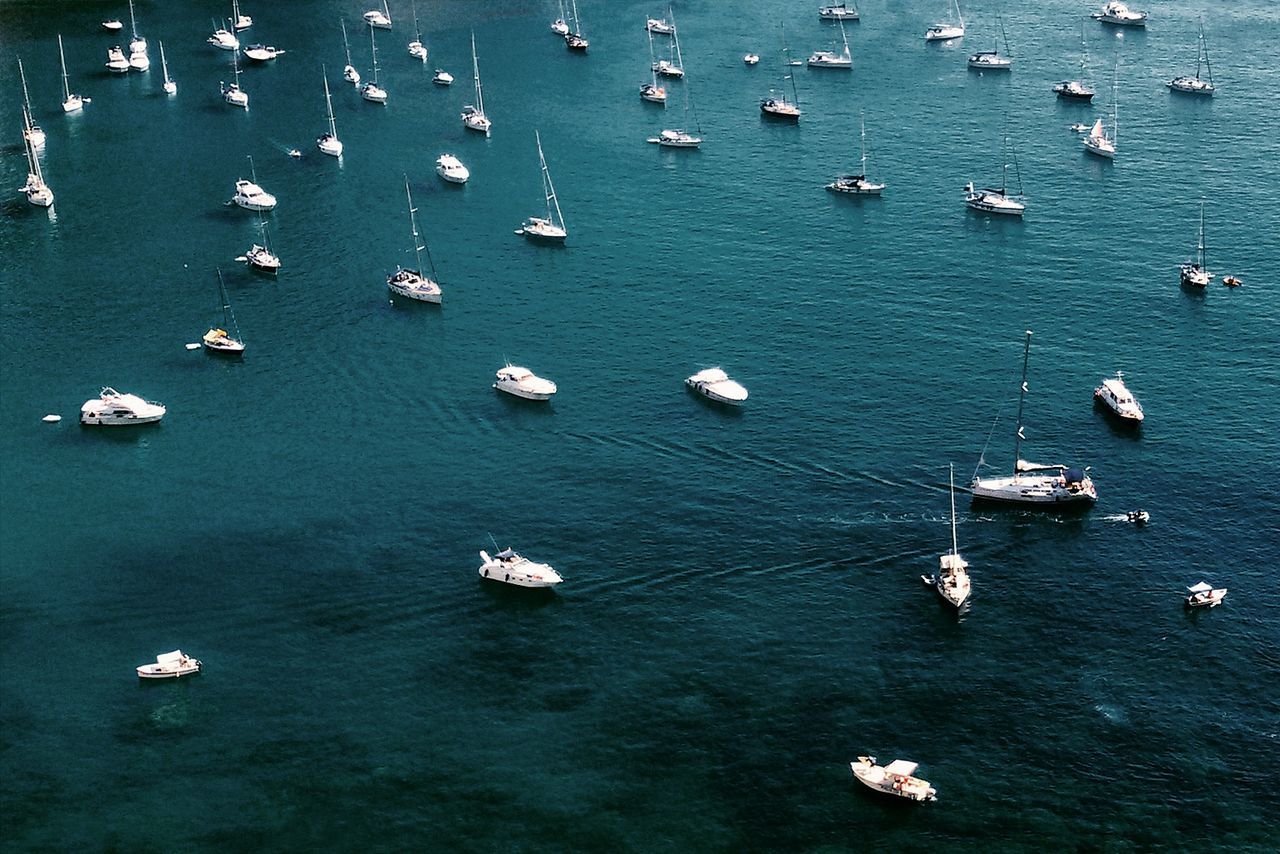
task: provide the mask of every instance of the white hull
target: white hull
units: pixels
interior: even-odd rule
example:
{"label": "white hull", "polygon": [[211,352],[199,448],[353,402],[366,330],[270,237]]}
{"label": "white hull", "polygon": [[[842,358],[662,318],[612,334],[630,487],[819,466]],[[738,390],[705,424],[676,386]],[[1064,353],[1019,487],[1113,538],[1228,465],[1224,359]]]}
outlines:
{"label": "white hull", "polygon": [[1174,79],[1167,84],[1169,88],[1173,91],[1189,94],[1202,95],[1208,96],[1213,94],[1214,90],[1213,85],[1201,80],[1197,78],[1183,77]]}
{"label": "white hull", "polygon": [[871,182],[862,177],[851,177],[838,179],[827,185],[826,189],[839,193],[855,195],[880,196],[886,185]]}
{"label": "white hull", "polygon": [[1111,141],[1104,139],[1099,140],[1092,137],[1086,137],[1082,143],[1084,150],[1088,153],[1106,159],[1114,159],[1116,155],[1116,147]]}
{"label": "white hull", "polygon": [[895,763],[883,767],[876,765],[876,757],[859,757],[859,761],[850,763],[851,770],[855,778],[864,785],[880,793],[904,798],[914,801],[936,801],[936,791],[927,781],[913,776],[890,773],[888,769],[892,768]]}
{"label": "white hull", "polygon": [[555,383],[535,375],[526,368],[508,365],[496,373],[496,380],[493,386],[496,390],[527,400],[542,401],[550,399],[558,390]]}
{"label": "white hull", "polygon": [[138,425],[159,422],[166,413],[166,408],[162,405],[143,400],[135,395],[118,393],[111,389],[104,389],[101,397],[87,401],[81,408],[81,423],[88,425],[115,426]]}
{"label": "white hull", "polygon": [[436,172],[441,178],[448,182],[458,184],[465,184],[469,179],[469,170],[457,159],[449,155],[444,155],[437,159]]}
{"label": "white hull", "polygon": [[361,97],[367,101],[379,104],[385,104],[388,99],[388,95],[387,91],[372,83],[368,83],[361,89]]}
{"label": "white hull", "polygon": [[334,157],[341,157],[343,150],[343,143],[335,137],[326,134],[317,139],[317,147],[321,152]]}
{"label": "white hull", "polygon": [[139,678],[148,679],[176,679],[185,676],[195,675],[201,672],[202,665],[200,661],[185,656],[182,662],[154,663],[140,666],[135,669]]}
{"label": "white hull", "polygon": [[567,231],[539,218],[532,218],[521,227],[514,232],[534,241],[563,243],[567,237]]}
{"label": "white hull", "polygon": [[1029,473],[1010,477],[976,478],[970,488],[974,499],[1011,503],[1050,506],[1061,506],[1070,504],[1087,505],[1096,501],[1097,495],[1091,482],[1087,481],[1080,489],[1073,490],[1064,485],[1061,476]]}
{"label": "white hull", "polygon": [[491,557],[482,550],[480,554],[483,563],[477,571],[481,578],[514,586],[532,589],[549,589],[562,582],[562,577],[549,565],[534,562],[516,555],[504,560],[503,556]]}
{"label": "white hull", "polygon": [[344,68],[343,76],[344,80],[354,85],[359,85],[361,78],[357,70],[349,65]]}
{"label": "white hull", "polygon": [[699,372],[687,378],[685,382],[687,387],[707,398],[716,402],[733,406],[741,406],[749,397],[748,391],[739,383],[731,379],[720,368],[711,368]]}
{"label": "white hull", "polygon": [[409,270],[403,270],[388,278],[387,283],[388,288],[391,292],[403,297],[414,300],[434,304],[442,304],[442,291],[439,285],[431,279],[422,276],[417,272]]}
{"label": "white hull", "polygon": [[963,37],[964,33],[964,27],[948,26],[935,26],[927,30],[924,38],[927,41],[947,41]]}
{"label": "white hull", "polygon": [[491,122],[484,114],[476,112],[464,112],[461,117],[465,127],[471,130],[485,134],[487,136],[490,134]]}
{"label": "white hull", "polygon": [[1021,217],[1025,211],[1026,205],[1002,194],[994,191],[969,191],[965,198],[965,203],[968,208],[984,213]]}

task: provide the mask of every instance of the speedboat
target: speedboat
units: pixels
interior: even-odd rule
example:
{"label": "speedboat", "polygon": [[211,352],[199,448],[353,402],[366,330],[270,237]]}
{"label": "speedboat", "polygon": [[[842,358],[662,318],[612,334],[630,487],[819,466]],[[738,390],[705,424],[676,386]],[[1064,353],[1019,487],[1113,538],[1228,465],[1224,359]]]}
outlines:
{"label": "speedboat", "polygon": [[202,339],[205,349],[210,352],[222,355],[243,355],[244,343],[234,338],[225,330],[217,327],[213,327],[205,333]]}
{"label": "speedboat", "polygon": [[438,85],[447,86],[452,85],[454,81],[454,77],[449,73],[441,69],[436,69],[431,82]]}
{"label": "speedboat", "polygon": [[748,399],[748,392],[742,385],[731,379],[721,368],[710,368],[698,372],[686,379],[685,383],[688,388],[716,402],[737,406],[742,404]]}
{"label": "speedboat", "polygon": [[847,175],[836,178],[833,182],[826,185],[826,189],[836,192],[858,195],[881,195],[886,185],[882,183],[876,183],[867,179],[865,175]]}
{"label": "speedboat", "polygon": [[761,100],[760,107],[763,114],[776,118],[793,121],[798,121],[801,115],[801,111],[798,105],[788,100],[783,96],[778,97],[769,97]]}
{"label": "speedboat", "polygon": [[363,14],[363,18],[370,27],[390,30],[392,27],[392,21],[389,14],[389,10],[385,1],[382,9],[374,9],[367,11]]}
{"label": "speedboat", "polygon": [[414,300],[439,305],[442,301],[442,289],[438,283],[416,270],[398,267],[396,271],[387,278],[387,286],[391,292],[403,297]]}
{"label": "speedboat", "polygon": [[276,275],[282,265],[281,259],[266,246],[255,243],[242,257],[249,266],[256,270]]}
{"label": "speedboat", "polygon": [[936,801],[937,792],[926,780],[913,776],[918,767],[917,763],[901,760],[896,760],[884,766],[877,765],[876,756],[859,756],[857,762],[851,762],[850,766],[855,778],[869,788],[886,794],[904,798],[914,801]]}
{"label": "speedboat", "polygon": [[701,138],[682,130],[663,129],[657,137],[648,138],[647,142],[666,147],[681,148],[698,148],[702,142]]}
{"label": "speedboat", "polygon": [[971,209],[986,213],[1016,216],[1023,216],[1027,205],[1018,198],[1006,194],[1005,189],[985,188],[975,188],[973,183],[969,182],[965,188],[965,205]]}
{"label": "speedboat", "polygon": [[556,393],[557,387],[554,382],[537,376],[527,368],[508,364],[497,371],[493,388],[514,396],[530,400],[542,401],[547,400]]}
{"label": "speedboat", "polygon": [[859,21],[859,13],[857,9],[844,3],[839,3],[820,7],[818,11],[818,15],[821,20],[852,21]]}
{"label": "speedboat", "polygon": [[1052,88],[1057,95],[1062,98],[1086,101],[1091,101],[1096,92],[1080,81],[1071,80],[1057,83]]}
{"label": "speedboat", "polygon": [[979,51],[969,56],[968,61],[968,67],[982,70],[1011,70],[1013,61],[1010,57],[1002,55],[996,50]]}
{"label": "speedboat", "polygon": [[436,160],[436,172],[440,177],[449,182],[457,184],[465,184],[469,178],[469,171],[456,156],[449,154],[443,154]]}
{"label": "speedboat", "polygon": [[1094,396],[1095,400],[1105,406],[1118,417],[1126,421],[1139,424],[1143,422],[1145,416],[1140,404],[1127,388],[1123,380],[1123,373],[1117,371],[1115,378],[1104,379],[1101,386],[1095,389]]}
{"label": "speedboat", "polygon": [[549,218],[530,216],[515,233],[533,240],[556,242],[563,242],[567,237],[567,230],[554,222]]}
{"label": "speedboat", "polygon": [[646,25],[646,29],[652,33],[662,35],[670,35],[675,33],[675,25],[663,19],[658,19],[648,18]]}
{"label": "speedboat", "polygon": [[1126,514],[1127,521],[1139,526],[1145,525],[1150,519],[1150,514],[1146,511],[1142,509],[1128,511]]}
{"label": "speedboat", "polygon": [[744,55],[743,60],[746,65],[756,65],[760,60],[759,55],[754,53],[748,53]]}
{"label": "speedboat", "polygon": [[563,581],[562,577],[549,565],[531,561],[519,555],[508,547],[492,557],[483,549],[479,553],[483,563],[478,571],[481,578],[526,588],[551,588]]}
{"label": "speedboat", "polygon": [[145,664],[136,668],[137,675],[144,679],[168,679],[197,674],[201,671],[202,663],[198,660],[192,658],[179,650],[158,655],[155,663]]}
{"label": "speedboat", "polygon": [[110,32],[120,32],[123,28],[122,20],[114,19],[102,21],[101,25],[104,29]]}
{"label": "speedboat", "polygon": [[246,57],[251,60],[261,62],[266,62],[272,60],[287,52],[274,47],[261,44],[254,44],[244,48],[243,52]]}
{"label": "speedboat", "polygon": [[236,183],[236,192],[232,201],[240,207],[256,211],[267,211],[273,209],[278,204],[275,196],[267,192],[259,185],[252,181],[240,178]]}
{"label": "speedboat", "polygon": [[1131,10],[1126,3],[1115,0],[1109,0],[1099,12],[1092,13],[1091,17],[1101,22],[1123,26],[1145,27],[1148,16],[1147,12],[1142,12]]}
{"label": "speedboat", "polygon": [[128,71],[130,66],[122,48],[118,45],[108,49],[108,60],[105,66],[114,73],[124,73]]}
{"label": "speedboat", "polygon": [[110,426],[137,425],[159,422],[166,413],[166,408],[161,404],[147,401],[136,395],[120,393],[109,387],[104,387],[99,397],[85,402],[81,408],[81,424]]}
{"label": "speedboat", "polygon": [[658,86],[652,83],[646,82],[640,86],[639,92],[641,99],[651,102],[665,104],[667,97],[665,87]]}
{"label": "speedboat", "polygon": [[1207,583],[1203,581],[1187,588],[1188,595],[1185,599],[1187,607],[1214,607],[1221,603],[1228,591],[1226,588],[1213,588]]}
{"label": "speedboat", "polygon": [[223,50],[232,51],[238,50],[240,46],[238,39],[231,30],[220,27],[207,39],[207,43]]}

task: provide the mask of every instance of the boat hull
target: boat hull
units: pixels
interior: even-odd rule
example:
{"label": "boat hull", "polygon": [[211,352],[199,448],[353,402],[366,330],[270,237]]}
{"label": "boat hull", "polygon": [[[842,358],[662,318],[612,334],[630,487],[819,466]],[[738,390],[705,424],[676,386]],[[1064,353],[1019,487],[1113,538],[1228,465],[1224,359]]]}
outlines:
{"label": "boat hull", "polygon": [[1091,482],[1085,487],[1073,491],[1062,485],[1058,476],[1022,475],[1015,477],[979,479],[970,486],[973,501],[1041,507],[1090,507],[1096,500],[1097,496]]}
{"label": "boat hull", "polygon": [[139,678],[151,680],[176,679],[187,676],[200,674],[201,670],[200,663],[195,661],[194,665],[172,668],[165,667],[157,664],[144,665],[135,669]]}

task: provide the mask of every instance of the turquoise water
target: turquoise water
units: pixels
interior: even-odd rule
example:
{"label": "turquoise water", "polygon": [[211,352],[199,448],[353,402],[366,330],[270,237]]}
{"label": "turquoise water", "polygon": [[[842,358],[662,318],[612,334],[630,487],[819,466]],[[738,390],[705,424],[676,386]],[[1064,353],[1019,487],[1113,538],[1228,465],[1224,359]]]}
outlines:
{"label": "turquoise water", "polygon": [[[1048,88],[1077,67],[1080,3],[1001,4],[1017,66],[1005,77],[968,72],[963,59],[993,34],[994,3],[965,6],[972,38],[950,47],[922,43],[943,3],[867,1],[850,33],[854,72],[796,70],[803,117],[799,127],[762,122],[756,102],[782,82],[778,20],[797,58],[839,38],[805,3],[676,6],[703,149],[663,151],[643,139],[682,120],[680,82],[665,113],[636,97],[649,61],[642,23],[659,4],[579,2],[590,55],[571,55],[547,29],[555,4],[420,3],[430,64],[408,58],[409,8],[378,41],[389,106],[370,106],[341,81],[340,15],[347,16],[356,66],[370,71],[359,4],[256,2],[251,36],[289,51],[271,66],[244,70],[247,114],[219,101],[231,57],[205,44],[218,3],[142,3],[136,8],[155,63],[148,74],[107,75],[101,18],[128,14],[113,3],[0,3],[2,185],[23,185],[15,52],[24,59],[56,207],[53,218],[7,191],[0,205],[4,465],[0,512],[0,828],[15,849],[353,848],[694,850],[863,849],[866,845],[1274,849],[1280,766],[1278,531],[1280,199],[1280,9],[1266,0],[1244,0],[1205,21],[1218,92],[1211,101],[1169,95],[1162,81],[1194,69],[1196,4],[1161,1],[1146,33],[1086,26],[1099,105],[1060,104]],[[967,481],[997,414],[987,460],[1009,465],[1023,329],[1034,329],[1025,457],[1091,465],[1101,500],[1089,514],[1061,517],[960,506],[959,540],[975,579],[973,608],[957,620],[918,581],[948,544],[947,463]],[[402,194],[407,174],[445,293],[442,308],[389,302],[383,279],[411,246]],[[941,799],[917,810],[875,799],[853,783],[846,763],[862,753],[917,760]],[[567,581],[551,599],[483,587],[474,570],[490,535],[560,569]],[[254,215],[225,204],[249,156],[280,206],[268,216],[284,269],[274,282],[232,261],[255,240]],[[75,412],[102,384],[136,392],[170,407],[160,427],[126,432],[80,429]],[[1029,202],[1025,222],[992,221],[963,209],[961,186],[998,180],[1006,127]],[[564,250],[528,245],[511,231],[542,206],[533,129],[539,129],[571,235]],[[239,363],[184,350],[219,316],[214,266],[222,265],[248,349]],[[1120,155],[1113,164],[1086,158],[1068,125],[1107,112],[1110,69],[1119,52]],[[1093,386],[1119,368],[1148,411],[1141,434],[1117,430],[1090,406]],[[752,392],[740,414],[706,406],[683,390],[683,377],[717,363]],[[1211,270],[1241,276],[1244,288],[1181,291],[1175,267],[1192,253],[1204,199]],[[521,405],[489,388],[505,359],[527,365],[561,386],[550,406]],[[820,188],[855,165],[860,110],[884,199],[850,200]],[[139,685],[131,668],[178,646],[206,662],[203,675],[183,684]],[[474,28],[493,135],[463,134]],[[325,129],[320,63],[327,63],[344,160],[320,156],[312,140]],[[73,88],[94,99],[80,116],[61,115],[56,33],[64,34]],[[1186,614],[1179,593],[1202,577],[1232,590],[1222,608]],[[462,189],[438,181],[432,163],[448,150],[474,174]],[[172,100],[160,91],[158,39],[180,88]],[[1114,518],[1139,505],[1153,514],[1143,531]],[[451,90],[428,82],[437,65],[458,77]]]}

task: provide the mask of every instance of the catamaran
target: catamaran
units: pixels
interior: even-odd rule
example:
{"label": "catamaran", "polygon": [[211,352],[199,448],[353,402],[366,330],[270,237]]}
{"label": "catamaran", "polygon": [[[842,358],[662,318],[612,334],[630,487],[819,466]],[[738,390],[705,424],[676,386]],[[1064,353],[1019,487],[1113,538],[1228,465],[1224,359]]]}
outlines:
{"label": "catamaran", "polygon": [[415,39],[408,44],[408,51],[409,55],[425,63],[428,57],[428,52],[423,42],[416,12],[416,1],[412,5],[412,11],[415,34]]}
{"label": "catamaran", "polygon": [[852,69],[852,58],[842,18],[838,18],[837,21],[839,25],[843,44],[843,53],[826,50],[817,50],[808,58],[808,67],[816,68]]}
{"label": "catamaran", "polygon": [[933,586],[941,597],[947,602],[958,609],[968,601],[971,591],[971,581],[967,571],[969,564],[959,555],[957,542],[954,475],[954,468],[952,464],[950,479],[952,551],[941,556],[938,576],[921,576],[927,585]]}
{"label": "catamaran", "polygon": [[924,37],[926,41],[948,41],[963,37],[965,32],[964,23],[957,0],[952,0],[956,19],[958,23],[954,24],[950,22],[939,23],[927,29]]}
{"label": "catamaran", "polygon": [[371,26],[369,29],[371,41],[372,57],[372,79],[364,84],[361,90],[362,99],[379,104],[385,104],[388,97],[387,91],[378,85],[378,69],[375,32],[376,28]]}
{"label": "catamaran", "polygon": [[1089,87],[1085,81],[1086,77],[1087,47],[1085,42],[1084,19],[1081,18],[1081,40],[1080,79],[1063,81],[1053,85],[1053,91],[1062,98],[1086,101],[1091,101],[1095,93],[1093,89]]}
{"label": "catamaran", "polygon": [[24,104],[22,109],[24,130],[23,137],[28,163],[28,175],[25,185],[18,191],[24,193],[29,203],[37,206],[46,207],[52,206],[54,199],[53,191],[46,185],[43,175],[35,144],[30,133],[33,126],[28,107]]}
{"label": "catamaran", "polygon": [[322,74],[324,74],[324,85],[329,131],[317,139],[317,146],[321,152],[336,157],[341,157],[343,150],[343,145],[336,135],[336,128],[329,87],[327,83],[327,76],[322,65]]}
{"label": "catamaran", "polygon": [[60,32],[57,37],[58,39],[64,98],[62,105],[64,113],[73,113],[82,110],[84,103],[90,103],[90,99],[74,94],[70,91],[62,39]]}
{"label": "catamaran", "polygon": [[130,68],[140,71],[147,71],[150,65],[147,53],[147,41],[138,34],[134,15],[133,2],[129,0],[130,19],[132,36],[130,42],[130,55],[128,61]]}
{"label": "catamaran", "polygon": [[464,106],[461,118],[466,128],[489,135],[491,127],[491,121],[487,116],[484,109],[482,85],[478,65],[478,61],[473,30],[471,40],[473,56],[473,73],[475,88],[475,104]]}
{"label": "catamaran", "polygon": [[1004,26],[1002,16],[997,12],[997,19],[1000,29],[1001,36],[1005,44],[1005,54],[1000,54],[999,49],[999,41],[997,41],[993,49],[989,51],[978,51],[968,57],[968,66],[980,70],[1011,70],[1013,62],[1007,39],[1007,33]]}
{"label": "catamaran", "polygon": [[1214,274],[1207,269],[1206,262],[1206,254],[1204,220],[1204,205],[1202,201],[1196,260],[1192,262],[1183,263],[1180,267],[1180,280],[1183,285],[1200,288],[1204,288],[1212,282]]}
{"label": "catamaran", "polygon": [[589,46],[589,42],[583,34],[578,13],[576,6],[576,0],[571,0],[572,17],[573,19],[570,29],[564,36],[567,49],[586,52]]}
{"label": "catamaran", "polygon": [[866,176],[866,164],[867,158],[865,142],[865,122],[864,118],[860,112],[861,164],[860,174],[840,176],[825,187],[831,191],[857,195],[869,195],[880,196],[886,184],[869,181]]}
{"label": "catamaran", "polygon": [[340,24],[342,29],[346,62],[343,73],[344,80],[355,85],[359,85],[361,77],[359,73],[352,64],[347,34],[345,27],[345,20],[340,18]]}
{"label": "catamaran", "polygon": [[162,41],[159,41],[159,47],[162,64],[163,86],[163,90],[169,95],[175,95],[177,91],[177,84],[169,75],[164,49]]}
{"label": "catamaran", "polygon": [[658,85],[656,79],[656,72],[657,64],[654,60],[654,54],[652,40],[652,29],[647,31],[651,64],[651,81],[645,83],[640,86],[639,93],[642,100],[665,105],[667,96],[665,88]]}
{"label": "catamaran", "polygon": [[1072,468],[1058,464],[1044,465],[1027,462],[1020,457],[1021,443],[1024,438],[1023,412],[1027,390],[1027,370],[1032,332],[1027,329],[1024,348],[1024,357],[1015,440],[1015,463],[1012,476],[1002,477],[979,477],[978,473],[985,464],[985,448],[970,486],[974,500],[985,500],[1043,506],[1057,506],[1091,504],[1097,500],[1097,493],[1086,469]]}
{"label": "catamaran", "polygon": [[529,240],[563,243],[567,237],[567,232],[540,142],[540,133],[535,129],[535,139],[536,139],[546,206],[546,217],[530,217],[514,233],[526,236]]}
{"label": "catamaran", "polygon": [[793,92],[793,98],[789,101],[785,96],[785,92],[776,95],[771,92],[769,96],[761,100],[760,105],[761,110],[764,115],[785,120],[798,122],[801,115],[801,110],[799,106],[794,74],[788,48],[784,40],[782,49],[784,58],[784,67],[786,71],[784,78],[790,81]]}
{"label": "catamaran", "polygon": [[673,11],[669,7],[669,15],[672,27],[671,56],[670,60],[659,60],[652,64],[653,69],[658,75],[676,78],[684,78],[684,73],[678,31],[675,26]]}
{"label": "catamaran", "polygon": [[[201,338],[207,352],[221,355],[234,356],[242,355],[245,347],[230,302],[220,268],[218,268],[217,273],[223,317],[221,326],[213,325]],[[228,329],[234,330],[234,336]]]}
{"label": "catamaran", "polygon": [[427,256],[431,271],[431,277],[422,275],[421,253],[426,243],[421,238],[416,221],[416,209],[413,205],[407,175],[404,180],[416,262],[415,269],[408,269],[398,266],[395,272],[387,278],[387,287],[395,294],[419,301],[437,304],[442,302],[442,290],[436,280],[436,271],[428,249]]}
{"label": "catamaran", "polygon": [[[1214,90],[1207,48],[1203,30],[1203,21],[1199,24],[1198,41],[1197,67],[1195,76],[1181,76],[1169,81],[1167,85],[1172,91],[1198,95],[1212,95]],[[1201,74],[1202,63],[1206,73],[1206,77],[1202,79]]]}
{"label": "catamaran", "polygon": [[226,103],[247,110],[249,105],[249,95],[239,86],[238,54],[233,53],[233,68],[234,80],[232,84],[220,83],[223,98]]}
{"label": "catamaran", "polygon": [[[1017,194],[1008,193],[1007,177],[1008,163],[1002,165],[1002,179],[1000,188],[976,188],[971,180],[965,187],[965,205],[971,209],[985,213],[1018,216],[1023,216],[1026,206],[1020,179],[1020,175],[1015,154],[1013,155],[1015,171],[1018,187]],[[1009,151],[1007,134],[1004,138],[1004,147],[1007,154]]]}

